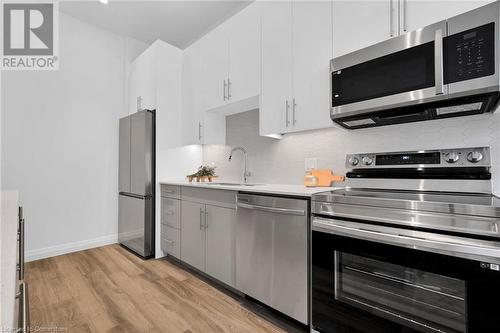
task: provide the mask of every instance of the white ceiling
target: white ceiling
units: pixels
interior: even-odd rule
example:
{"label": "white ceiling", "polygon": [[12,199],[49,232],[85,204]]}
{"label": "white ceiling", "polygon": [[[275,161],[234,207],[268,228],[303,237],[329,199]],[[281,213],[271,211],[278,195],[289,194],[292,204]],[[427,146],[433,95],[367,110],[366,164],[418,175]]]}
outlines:
{"label": "white ceiling", "polygon": [[85,1],[60,1],[60,11],[79,19],[122,35],[128,36],[150,44],[156,40],[160,39],[182,49],[188,46],[227,19],[248,5],[252,1],[168,1],[117,1],[109,0],[109,4],[103,4],[96,0],[89,0]]}

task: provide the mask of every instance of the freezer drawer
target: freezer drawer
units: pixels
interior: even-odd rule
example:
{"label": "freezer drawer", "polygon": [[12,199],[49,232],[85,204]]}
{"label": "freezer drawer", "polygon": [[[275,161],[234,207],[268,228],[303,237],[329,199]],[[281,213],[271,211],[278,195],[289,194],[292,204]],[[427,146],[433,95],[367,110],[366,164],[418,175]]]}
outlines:
{"label": "freezer drawer", "polygon": [[308,224],[308,200],[238,194],[237,203],[236,260],[236,288],[248,295],[305,324],[308,324]]}
{"label": "freezer drawer", "polygon": [[153,203],[151,197],[144,197],[131,195],[119,194],[119,242],[126,247],[144,257],[149,257],[152,253],[154,228],[152,228],[153,214]]}

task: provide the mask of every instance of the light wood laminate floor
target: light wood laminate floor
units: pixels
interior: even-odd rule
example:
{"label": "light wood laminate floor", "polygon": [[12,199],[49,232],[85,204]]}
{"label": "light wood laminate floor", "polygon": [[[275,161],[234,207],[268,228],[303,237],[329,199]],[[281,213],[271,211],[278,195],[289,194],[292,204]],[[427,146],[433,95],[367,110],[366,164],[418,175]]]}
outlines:
{"label": "light wood laminate floor", "polygon": [[189,333],[232,332],[284,332],[285,330],[248,310],[236,297],[232,297],[178,266],[166,260],[142,260],[118,245],[111,245],[27,263],[27,280],[29,288],[31,324],[33,330],[40,328],[48,328],[55,332],[183,332]]}

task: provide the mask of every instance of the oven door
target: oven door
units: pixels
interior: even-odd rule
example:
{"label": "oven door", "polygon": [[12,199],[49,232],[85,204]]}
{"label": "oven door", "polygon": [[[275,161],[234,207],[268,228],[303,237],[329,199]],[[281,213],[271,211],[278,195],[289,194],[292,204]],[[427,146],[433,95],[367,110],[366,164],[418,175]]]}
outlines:
{"label": "oven door", "polygon": [[443,40],[446,30],[446,22],[442,21],[429,26],[340,57],[333,59],[330,64],[331,70],[331,108],[332,118],[358,115],[379,110],[393,108],[446,99],[446,87],[443,80]]}
{"label": "oven door", "polygon": [[455,236],[438,235],[433,233],[355,222],[316,217],[313,221],[312,242],[312,328],[316,332],[399,333],[430,332],[467,333],[500,332],[497,301],[500,297],[500,274],[499,270],[500,244],[492,241],[477,241]]}

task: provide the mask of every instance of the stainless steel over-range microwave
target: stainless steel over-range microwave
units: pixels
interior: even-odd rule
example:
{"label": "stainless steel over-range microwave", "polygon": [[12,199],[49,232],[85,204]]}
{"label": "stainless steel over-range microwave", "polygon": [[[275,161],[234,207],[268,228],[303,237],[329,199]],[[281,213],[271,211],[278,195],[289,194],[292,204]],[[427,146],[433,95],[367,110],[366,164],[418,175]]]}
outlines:
{"label": "stainless steel over-range microwave", "polygon": [[495,2],[471,11],[342,56],[332,59],[330,63],[331,75],[330,79],[331,119],[346,128],[353,129],[476,114],[495,111],[500,95],[499,56],[500,29],[499,25],[500,9],[499,2]]}

